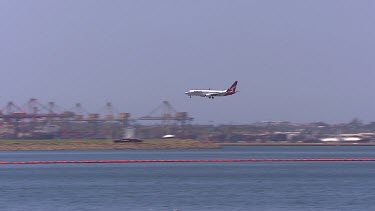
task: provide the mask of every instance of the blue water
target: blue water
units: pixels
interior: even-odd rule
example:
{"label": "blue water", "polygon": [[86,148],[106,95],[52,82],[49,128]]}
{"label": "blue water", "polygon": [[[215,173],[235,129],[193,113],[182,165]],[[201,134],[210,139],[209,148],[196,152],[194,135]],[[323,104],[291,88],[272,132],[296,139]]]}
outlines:
{"label": "blue water", "polygon": [[[255,163],[147,163],[103,164],[58,164],[36,165],[0,165],[0,210],[147,210],[181,210],[223,210],[228,211],[241,210],[262,210],[266,211],[283,210],[375,210],[375,162],[262,162]],[[0,161],[61,160],[139,159],[210,159],[251,158],[375,158],[375,147],[354,146],[350,147],[333,146],[305,147],[258,147],[228,147],[212,150],[158,150],[84,151],[34,151],[0,152]]]}

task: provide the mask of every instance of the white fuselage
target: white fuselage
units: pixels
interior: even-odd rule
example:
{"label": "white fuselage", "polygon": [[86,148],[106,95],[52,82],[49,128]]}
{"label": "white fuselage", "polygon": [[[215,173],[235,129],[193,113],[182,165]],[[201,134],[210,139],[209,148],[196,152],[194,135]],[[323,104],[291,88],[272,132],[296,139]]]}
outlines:
{"label": "white fuselage", "polygon": [[190,90],[184,93],[189,96],[199,96],[204,97],[219,96],[223,96],[227,95],[227,94],[226,90]]}
{"label": "white fuselage", "polygon": [[232,95],[236,93],[236,88],[238,81],[236,81],[226,90],[210,90],[212,89],[205,90],[201,90],[197,89],[193,90],[188,90],[188,91],[184,93],[190,97],[194,96],[207,97],[211,99],[212,99],[217,96],[225,96]]}

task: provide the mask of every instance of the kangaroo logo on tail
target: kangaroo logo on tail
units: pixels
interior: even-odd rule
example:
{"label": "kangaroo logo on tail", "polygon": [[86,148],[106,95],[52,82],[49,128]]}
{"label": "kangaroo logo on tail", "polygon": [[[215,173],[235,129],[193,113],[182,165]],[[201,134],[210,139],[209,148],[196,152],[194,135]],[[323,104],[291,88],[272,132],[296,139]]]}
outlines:
{"label": "kangaroo logo on tail", "polygon": [[227,88],[226,94],[227,92],[227,95],[231,95],[236,93],[236,89],[238,81],[235,81],[231,86],[228,90]]}

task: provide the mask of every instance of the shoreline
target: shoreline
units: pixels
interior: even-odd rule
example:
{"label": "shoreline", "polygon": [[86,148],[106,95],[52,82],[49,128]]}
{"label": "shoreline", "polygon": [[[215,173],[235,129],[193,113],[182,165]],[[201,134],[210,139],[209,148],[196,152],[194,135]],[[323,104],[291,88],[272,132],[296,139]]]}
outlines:
{"label": "shoreline", "polygon": [[217,149],[228,146],[281,146],[375,146],[375,142],[363,143],[338,143],[334,142],[328,143],[298,143],[286,142],[276,143],[272,142],[254,143],[216,143],[186,139],[150,139],[137,143],[115,143],[111,140],[0,140],[0,151],[39,151],[62,150],[141,150],[186,149]]}
{"label": "shoreline", "polygon": [[62,150],[141,150],[164,149],[216,149],[221,147],[220,145],[208,142],[204,142],[188,139],[184,140],[180,139],[154,139],[150,140],[144,140],[143,142],[135,143],[115,143],[111,140],[0,140],[0,151],[39,151]]}
{"label": "shoreline", "polygon": [[221,146],[375,146],[375,142],[362,143],[358,142],[348,143],[337,142],[319,143],[305,143],[285,142],[275,143],[273,142],[266,142],[262,143],[217,143]]}

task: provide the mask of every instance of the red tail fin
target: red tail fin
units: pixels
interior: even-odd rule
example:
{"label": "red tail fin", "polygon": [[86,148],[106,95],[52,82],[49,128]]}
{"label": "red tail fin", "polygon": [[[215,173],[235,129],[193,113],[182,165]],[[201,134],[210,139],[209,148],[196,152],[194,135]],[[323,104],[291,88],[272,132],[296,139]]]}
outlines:
{"label": "red tail fin", "polygon": [[238,81],[235,81],[227,91],[227,92],[231,92],[235,93],[236,92],[236,88]]}

